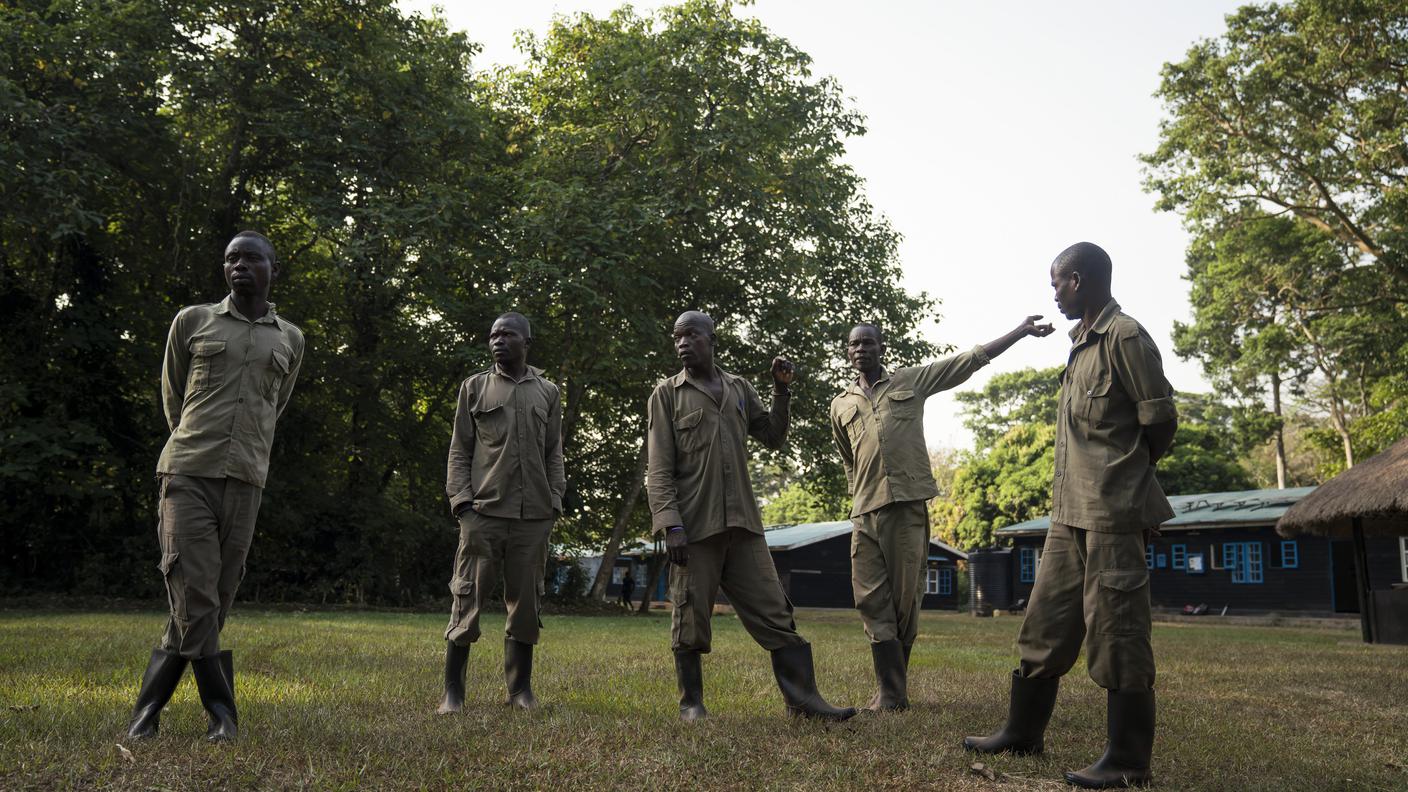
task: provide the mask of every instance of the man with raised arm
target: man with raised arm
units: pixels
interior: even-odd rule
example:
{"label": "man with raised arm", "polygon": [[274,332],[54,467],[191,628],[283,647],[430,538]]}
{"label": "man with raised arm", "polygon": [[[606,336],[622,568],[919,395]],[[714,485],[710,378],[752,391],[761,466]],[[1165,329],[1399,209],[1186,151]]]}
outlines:
{"label": "man with raised arm", "polygon": [[230,293],[221,302],[186,307],[174,318],[166,345],[161,384],[162,402],[170,433],[158,461],[160,569],[168,592],[170,615],[161,644],[151,654],[129,727],[130,738],[156,737],[161,713],[189,662],[209,721],[207,738],[213,741],[234,739],[238,732],[232,653],[221,649],[220,635],[244,572],[267,472],[276,421],[288,403],[304,356],[304,338],[299,329],[278,314],[267,296],[279,269],[272,242],[257,232],[238,233],[225,248],[223,271]]}
{"label": "man with raised arm", "polygon": [[1008,721],[997,734],[964,738],[965,748],[982,753],[1041,753],[1044,747],[1044,732],[1053,709],[1060,677],[1072,668],[1084,643],[1089,676],[1107,691],[1107,747],[1101,759],[1084,769],[1065,773],[1066,781],[1085,788],[1110,788],[1149,784],[1155,724],[1155,667],[1151,644],[1150,590],[1144,549],[1152,532],[1174,514],[1155,477],[1154,465],[1170,448],[1178,423],[1172,390],[1163,373],[1160,353],[1144,327],[1120,310],[1111,293],[1111,260],[1100,247],[1083,241],[1066,249],[1051,263],[1050,280],[1060,312],[1078,323],[1069,333],[1073,343],[1062,375],[1056,435],[1051,524],[1040,558],[1037,577],[1018,639],[1020,665],[1012,674]]}
{"label": "man with raised arm", "polygon": [[924,401],[931,395],[955,387],[1023,337],[1050,335],[1053,326],[1035,324],[1040,315],[1027,317],[1017,328],[997,339],[966,352],[925,365],[886,370],[882,361],[886,349],[881,328],[868,322],[853,327],[847,342],[847,358],[859,375],[830,405],[830,419],[833,437],[845,470],[852,503],[852,595],[869,639],[878,689],[865,709],[873,712],[907,709],[907,665],[916,636],[928,556],[929,530],[926,502],[939,494],[932,474],[922,426]]}
{"label": "man with raised arm", "polygon": [[561,514],[565,480],[561,442],[561,410],[559,389],[526,361],[533,337],[527,318],[511,311],[498,317],[490,329],[489,344],[495,365],[468,378],[461,385],[448,458],[446,491],[461,531],[450,588],[454,600],[446,637],[444,693],[438,714],[458,713],[463,707],[468,649],[481,635],[479,620],[485,602],[502,578],[507,616],[504,646],[504,665],[508,705],[530,710],[538,705],[531,687],[533,648],[540,636],[539,616],[549,535],[554,519]]}
{"label": "man with raised arm", "polygon": [[715,324],[707,314],[688,310],[675,321],[672,336],[684,370],[658,384],[648,401],[648,493],[654,531],[664,534],[671,564],[672,640],[680,697],[680,717],[687,722],[705,718],[701,656],[711,650],[710,618],[716,593],[722,588],[747,632],[772,656],[773,670],[790,716],[844,721],[854,715],[855,709],[831,707],[818,693],[810,644],[796,632],[792,604],[784,594],[764,537],[761,516],[749,480],[746,440],[750,435],[771,449],[783,445],[788,427],[793,364],[781,357],[773,358],[771,408],[766,410],[752,384],[715,366]]}

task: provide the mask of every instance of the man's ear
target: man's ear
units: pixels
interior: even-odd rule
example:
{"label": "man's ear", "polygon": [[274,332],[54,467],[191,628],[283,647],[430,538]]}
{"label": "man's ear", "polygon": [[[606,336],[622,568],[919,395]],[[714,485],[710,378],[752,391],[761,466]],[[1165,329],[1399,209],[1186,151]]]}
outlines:
{"label": "man's ear", "polygon": [[1073,290],[1079,291],[1082,285],[1082,276],[1079,270],[1075,270],[1073,269],[1070,275],[1073,285]]}
{"label": "man's ear", "polygon": [[270,280],[271,282],[277,279],[280,272],[279,263],[277,259],[271,261]]}
{"label": "man's ear", "polygon": [[531,347],[533,340],[531,336],[524,336],[524,345],[525,349]]}

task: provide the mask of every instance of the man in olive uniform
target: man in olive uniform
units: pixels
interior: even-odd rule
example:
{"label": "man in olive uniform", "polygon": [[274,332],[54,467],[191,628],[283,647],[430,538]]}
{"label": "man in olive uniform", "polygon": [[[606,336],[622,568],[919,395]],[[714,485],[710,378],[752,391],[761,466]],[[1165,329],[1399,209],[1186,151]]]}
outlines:
{"label": "man in olive uniform", "polygon": [[1056,438],[1051,525],[1040,559],[1038,576],[1019,636],[1020,667],[1012,674],[1009,716],[1004,728],[991,736],[965,738],[965,748],[981,752],[1040,753],[1061,677],[1073,666],[1084,642],[1089,675],[1107,691],[1107,749],[1099,760],[1082,770],[1064,773],[1068,782],[1091,789],[1148,784],[1155,723],[1155,666],[1152,650],[1149,581],[1144,552],[1151,531],[1174,515],[1155,477],[1154,465],[1170,447],[1178,423],[1172,390],[1162,371],[1161,356],[1145,328],[1122,311],[1111,295],[1111,261],[1101,247],[1081,242],[1063,251],[1050,266],[1050,278],[1059,310],[1068,318],[1081,321],[1069,332],[1073,343],[1062,378]]}
{"label": "man in olive uniform", "polygon": [[492,324],[489,341],[495,365],[466,379],[460,388],[447,466],[447,493],[452,513],[459,522],[460,536],[450,588],[454,599],[446,636],[444,696],[437,712],[448,715],[463,708],[466,663],[470,645],[480,638],[479,618],[486,600],[502,576],[507,614],[504,661],[508,705],[530,710],[538,705],[531,688],[533,649],[538,640],[541,624],[539,618],[549,534],[555,517],[561,513],[565,482],[561,440],[561,411],[559,389],[525,361],[532,342],[529,321],[519,313],[505,313]]}
{"label": "man in olive uniform", "polygon": [[178,313],[168,335],[162,373],[162,403],[171,434],[158,460],[160,565],[169,597],[170,615],[160,646],[152,651],[128,731],[132,738],[152,737],[158,733],[160,711],[170,699],[189,661],[209,720],[208,739],[223,740],[238,736],[231,651],[221,650],[219,637],[243,574],[266,477],[276,421],[288,404],[303,357],[305,339],[298,328],[278,315],[268,299],[270,285],[279,271],[272,243],[258,232],[237,233],[225,250],[223,271],[231,293],[219,303],[189,306]]}
{"label": "man in olive uniform", "polygon": [[754,640],[771,652],[773,670],[790,715],[841,721],[854,715],[854,708],[836,708],[826,703],[817,690],[810,644],[796,632],[792,605],[784,594],[763,534],[762,520],[749,481],[746,439],[750,435],[772,449],[782,447],[788,427],[792,364],[779,356],[772,363],[773,387],[771,409],[765,409],[749,381],[719,369],[714,362],[715,322],[702,312],[690,311],[680,315],[673,328],[674,345],[684,370],[656,386],[648,402],[648,493],[654,531],[665,534],[671,569],[672,639],[680,696],[680,718],[690,722],[704,717],[701,654],[711,651],[711,613],[716,594],[721,586],[742,623]]}
{"label": "man in olive uniform", "polygon": [[831,428],[852,497],[852,594],[870,640],[878,690],[865,709],[872,711],[899,710],[907,708],[907,663],[917,633],[929,541],[926,501],[938,495],[925,445],[922,422],[925,398],[965,382],[973,373],[1026,335],[1047,336],[1055,329],[1050,324],[1036,325],[1041,316],[1029,316],[1020,326],[1000,338],[966,352],[922,366],[906,367],[888,373],[882,364],[885,346],[881,328],[868,322],[854,326],[847,341],[847,357],[859,376],[832,401],[830,409]]}

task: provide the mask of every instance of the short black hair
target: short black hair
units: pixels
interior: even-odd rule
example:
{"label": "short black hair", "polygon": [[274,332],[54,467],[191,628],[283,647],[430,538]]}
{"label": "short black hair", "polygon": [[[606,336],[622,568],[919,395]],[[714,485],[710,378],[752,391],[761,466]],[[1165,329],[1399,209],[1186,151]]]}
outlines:
{"label": "short black hair", "polygon": [[257,240],[265,246],[271,261],[277,261],[276,251],[270,239],[263,234],[253,230],[243,230],[234,235],[230,241],[241,238],[252,238]]}
{"label": "short black hair", "polygon": [[707,330],[710,336],[714,336],[716,332],[716,325],[712,317],[702,311],[694,310],[689,310],[682,313],[675,321],[674,326],[678,327],[684,324],[697,324]]}
{"label": "short black hair", "polygon": [[532,339],[531,325],[528,319],[521,313],[510,311],[499,315],[494,322],[505,320],[520,325],[525,338]]}
{"label": "short black hair", "polygon": [[1055,270],[1062,273],[1079,272],[1083,280],[1108,287],[1111,283],[1112,275],[1112,263],[1108,254],[1097,245],[1087,242],[1079,242],[1063,250],[1052,263]]}
{"label": "short black hair", "polygon": [[852,333],[855,329],[862,328],[867,328],[873,331],[879,343],[884,344],[884,333],[882,329],[878,324],[871,322],[859,322],[852,326]]}

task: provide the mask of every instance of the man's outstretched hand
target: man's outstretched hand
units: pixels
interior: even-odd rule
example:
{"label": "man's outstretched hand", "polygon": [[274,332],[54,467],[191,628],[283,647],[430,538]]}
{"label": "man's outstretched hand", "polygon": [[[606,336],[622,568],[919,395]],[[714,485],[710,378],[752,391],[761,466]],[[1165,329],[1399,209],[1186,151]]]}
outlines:
{"label": "man's outstretched hand", "polygon": [[1044,337],[1053,333],[1055,329],[1053,323],[1037,324],[1038,320],[1042,319],[1044,315],[1032,315],[1027,317],[1019,327],[1018,330],[1025,335],[1029,335],[1037,337]]}

